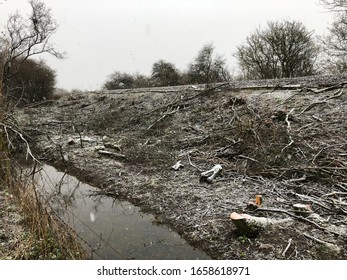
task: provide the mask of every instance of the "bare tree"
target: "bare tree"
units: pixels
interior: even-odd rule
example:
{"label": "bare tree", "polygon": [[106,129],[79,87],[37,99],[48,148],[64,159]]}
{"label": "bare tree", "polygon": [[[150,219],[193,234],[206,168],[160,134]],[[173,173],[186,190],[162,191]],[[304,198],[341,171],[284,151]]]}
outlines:
{"label": "bare tree", "polygon": [[187,72],[190,83],[205,83],[208,88],[211,83],[226,81],[230,79],[230,74],[226,67],[226,63],[222,56],[218,55],[214,55],[214,51],[215,49],[212,43],[206,43],[203,47],[199,52],[197,56],[192,63],[188,66],[188,70]]}
{"label": "bare tree", "polygon": [[347,0],[321,0],[320,3],[324,5],[328,10],[334,13],[335,18],[333,22],[329,28],[329,34],[321,40],[326,56],[325,62],[327,71],[335,73],[335,72],[339,73],[347,71]]}
{"label": "bare tree", "polygon": [[134,79],[134,88],[142,88],[149,87],[151,86],[150,79],[150,78],[145,75],[138,73],[136,73],[133,75]]}
{"label": "bare tree", "polygon": [[346,11],[347,9],[347,0],[320,0],[320,3],[330,10],[333,11],[337,12],[342,11]]}
{"label": "bare tree", "polygon": [[126,89],[133,88],[134,86],[134,79],[133,75],[123,72],[115,71],[114,73],[109,76],[103,87],[108,90],[122,89]]}
{"label": "bare tree", "polygon": [[239,62],[239,65],[243,74],[245,79],[258,79],[256,78],[264,79],[270,77],[277,77],[279,69],[278,68],[278,59],[275,55],[270,45],[266,44],[266,41],[264,40],[260,30],[256,30],[256,32],[250,35],[246,40],[246,44],[239,46],[236,54],[235,55]]}
{"label": "bare tree", "polygon": [[155,62],[152,67],[152,73],[151,77],[152,81],[155,86],[171,86],[178,85],[180,82],[180,76],[179,72],[173,63],[168,62],[163,60],[158,60],[160,61]]}
{"label": "bare tree", "polygon": [[279,22],[269,22],[266,29],[258,29],[246,39],[246,43],[238,47],[237,51],[235,55],[244,74],[245,78],[271,78],[294,77],[314,74],[314,64],[318,49],[312,37],[313,32],[309,32],[302,23],[294,21],[289,21]]}
{"label": "bare tree", "polygon": [[[57,24],[53,17],[50,9],[46,7],[45,3],[43,1],[35,0],[29,0],[28,2],[31,7],[31,13],[27,19],[17,12],[9,17],[6,27],[1,33],[0,38],[0,49],[2,66],[1,75],[1,86],[2,94],[5,95],[9,94],[9,79],[16,73],[23,63],[25,61],[30,57],[39,54],[48,53],[58,58],[62,58],[63,54],[56,51],[54,47],[50,42],[51,36],[57,31]],[[15,61],[18,63],[13,63]]]}

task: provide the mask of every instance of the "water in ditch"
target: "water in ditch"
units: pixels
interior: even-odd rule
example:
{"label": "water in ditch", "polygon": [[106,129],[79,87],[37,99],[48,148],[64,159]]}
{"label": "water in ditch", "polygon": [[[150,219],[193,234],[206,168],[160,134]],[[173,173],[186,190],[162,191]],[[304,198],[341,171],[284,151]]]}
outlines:
{"label": "water in ditch", "polygon": [[176,233],[166,226],[158,225],[154,224],[154,216],[149,214],[142,213],[139,208],[128,202],[104,196],[97,195],[97,189],[87,184],[81,182],[76,178],[58,171],[54,167],[47,165],[43,165],[41,170],[37,175],[38,184],[47,199],[59,216],[87,243],[86,250],[90,252],[93,259],[139,259],[143,260],[148,259],[156,260],[165,259],[210,259],[205,253],[191,246]]}

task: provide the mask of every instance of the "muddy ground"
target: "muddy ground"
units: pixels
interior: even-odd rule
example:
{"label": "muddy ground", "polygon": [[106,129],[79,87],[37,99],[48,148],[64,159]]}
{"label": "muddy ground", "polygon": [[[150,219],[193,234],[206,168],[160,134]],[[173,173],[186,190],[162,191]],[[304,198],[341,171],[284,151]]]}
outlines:
{"label": "muddy ground", "polygon": [[[254,81],[215,85],[212,89],[206,90],[202,87],[191,86],[128,90],[67,95],[56,100],[24,108],[17,112],[17,119],[35,150],[38,160],[49,162],[63,170],[67,170],[81,179],[99,188],[101,194],[129,200],[143,209],[156,215],[157,222],[168,224],[183,236],[189,243],[202,249],[214,259],[346,259],[347,221],[347,100],[346,77],[328,76],[290,80]],[[237,230],[229,217],[232,212],[245,213],[255,216],[269,218],[275,221],[286,219],[283,223],[271,225],[250,236]],[[219,164],[224,168],[211,183],[201,179],[201,173]],[[313,213],[305,217],[294,211],[293,204],[308,204]],[[248,202],[254,201],[256,195],[262,195],[263,202],[259,208]],[[178,160],[185,166],[176,171],[171,168]]]}

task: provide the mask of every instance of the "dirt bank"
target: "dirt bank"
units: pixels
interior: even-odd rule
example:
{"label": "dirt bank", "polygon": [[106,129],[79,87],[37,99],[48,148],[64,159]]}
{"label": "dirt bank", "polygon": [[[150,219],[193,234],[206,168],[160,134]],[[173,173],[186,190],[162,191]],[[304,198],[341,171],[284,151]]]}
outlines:
{"label": "dirt bank", "polygon": [[[18,119],[35,147],[40,160],[49,161],[63,169],[67,169],[78,177],[100,188],[100,193],[129,200],[156,215],[158,222],[169,224],[192,244],[204,249],[212,258],[225,259],[346,259],[347,219],[347,151],[347,91],[345,87],[346,77],[311,77],[293,80],[258,81],[219,85],[209,90],[191,86],[167,88],[125,90],[108,93],[90,93],[65,96],[56,101],[26,108],[18,111]],[[289,218],[286,222],[270,226],[251,238],[239,233],[229,218],[231,212],[246,213],[275,220]],[[211,183],[201,180],[200,174],[218,164],[224,169]],[[293,211],[293,204],[308,204],[314,215],[303,217]],[[256,195],[262,195],[263,203],[259,209],[249,207],[249,201],[254,199]],[[185,167],[175,171],[171,168],[179,160]]]}

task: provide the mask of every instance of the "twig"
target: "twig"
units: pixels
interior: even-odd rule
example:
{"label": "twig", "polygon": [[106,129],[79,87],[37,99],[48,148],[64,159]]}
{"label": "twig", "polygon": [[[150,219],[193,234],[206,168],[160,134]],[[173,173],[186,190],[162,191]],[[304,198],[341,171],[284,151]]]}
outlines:
{"label": "twig", "polygon": [[292,244],[292,238],[291,237],[288,241],[288,244],[285,249],[282,253],[282,256],[285,257],[285,255],[288,250]]}
{"label": "twig", "polygon": [[326,242],[319,239],[315,237],[309,235],[305,233],[302,233],[304,236],[321,244],[325,244]]}
{"label": "twig", "polygon": [[10,147],[14,148],[14,147],[11,141],[10,140],[9,134],[8,133],[7,128],[8,127],[4,126],[3,125],[6,136],[8,144],[9,149]]}
{"label": "twig", "polygon": [[337,192],[336,191],[326,194],[322,195],[321,198],[335,195],[344,195],[342,196],[347,195],[347,192]]}
{"label": "twig", "polygon": [[221,148],[215,151],[218,155],[218,153],[222,153],[224,152],[228,149],[237,144],[241,142],[243,142],[243,140],[237,140],[239,141],[232,140],[233,143],[227,146]]}
{"label": "twig", "polygon": [[338,88],[341,88],[339,87],[344,86],[345,88],[346,83],[339,83],[341,84],[337,84],[321,89],[313,90],[314,93],[320,93],[324,92]]}
{"label": "twig", "polygon": [[259,163],[259,161],[250,157],[248,157],[243,155],[239,155],[236,157],[246,159],[254,162]]}
{"label": "twig", "polygon": [[294,192],[290,192],[293,194],[296,196],[297,196],[304,200],[309,201],[315,204],[320,206],[325,209],[329,211],[332,211],[332,209],[327,206],[324,205],[319,202],[315,199],[308,196],[299,194]]}
{"label": "twig", "polygon": [[302,233],[305,237],[314,241],[320,244],[322,244],[331,249],[332,250],[339,252],[340,250],[340,249],[337,245],[324,241],[312,236],[302,232]]}
{"label": "twig", "polygon": [[153,126],[168,116],[176,113],[179,111],[180,107],[178,105],[177,109],[170,112],[164,113],[165,114],[158,119],[152,124],[147,128],[147,130],[151,129]]}
{"label": "twig", "polygon": [[289,130],[291,128],[289,120],[290,113],[291,115],[295,109],[296,108],[292,108],[288,114],[286,116],[285,120],[287,124],[287,129]]}
{"label": "twig", "polygon": [[282,152],[289,147],[294,143],[294,141],[291,136],[290,134],[289,136],[290,142],[280,151]]}
{"label": "twig", "polygon": [[324,104],[328,101],[325,100],[324,101],[320,101],[312,103],[301,111],[299,114],[299,116],[303,114],[303,113],[308,111],[310,110],[317,105]]}
{"label": "twig", "polygon": [[326,149],[324,148],[323,148],[313,157],[312,162],[313,165],[314,163],[317,158],[323,151],[324,150]]}
{"label": "twig", "polygon": [[63,149],[61,145],[62,144],[56,144],[58,148],[60,154],[64,164],[65,165],[67,164],[66,157],[64,154]]}
{"label": "twig", "polygon": [[[22,139],[26,146],[26,160],[28,159],[28,155],[35,161],[39,162],[32,153],[30,147],[29,143],[27,141],[24,137],[22,133],[19,131],[13,128],[12,126],[4,124],[5,123],[0,123],[4,128],[4,130],[8,128],[9,129],[13,131],[16,134]],[[6,139],[9,141],[10,143],[10,139]],[[8,137],[8,133],[5,134],[7,134],[6,136]]]}
{"label": "twig", "polygon": [[336,184],[336,187],[338,187],[343,190],[347,192],[347,187],[342,186],[345,185],[347,186],[347,184],[343,183],[338,183],[340,184]]}
{"label": "twig", "polygon": [[312,115],[312,118],[316,120],[317,120],[322,123],[324,121],[322,119],[314,115]]}
{"label": "twig", "polygon": [[285,120],[287,124],[287,131],[290,141],[281,151],[282,152],[293,144],[294,142],[290,133],[291,126],[289,121],[289,117],[291,113],[296,109],[294,108],[292,108],[288,114],[286,116]]}
{"label": "twig", "polygon": [[206,211],[203,213],[202,218],[204,218],[210,210],[210,206],[208,206]]}
{"label": "twig", "polygon": [[61,189],[64,182],[64,179],[67,174],[66,170],[63,175],[60,179],[58,183],[56,185],[58,189],[58,194],[61,194]]}
{"label": "twig", "polygon": [[344,92],[344,90],[346,86],[345,84],[342,89],[338,90],[334,93],[332,93],[334,94],[326,99],[327,100],[329,100],[340,97]]}
{"label": "twig", "polygon": [[306,175],[301,176],[303,177],[297,178],[293,178],[285,181],[289,183],[294,182],[298,182],[305,181],[307,179]]}
{"label": "twig", "polygon": [[309,127],[315,124],[314,122],[307,124],[297,129],[297,132],[301,132],[300,131]]}
{"label": "twig", "polygon": [[187,157],[190,165],[197,169],[200,173],[201,172],[204,171],[198,167],[192,163],[192,162],[190,158],[189,151],[187,153]]}

